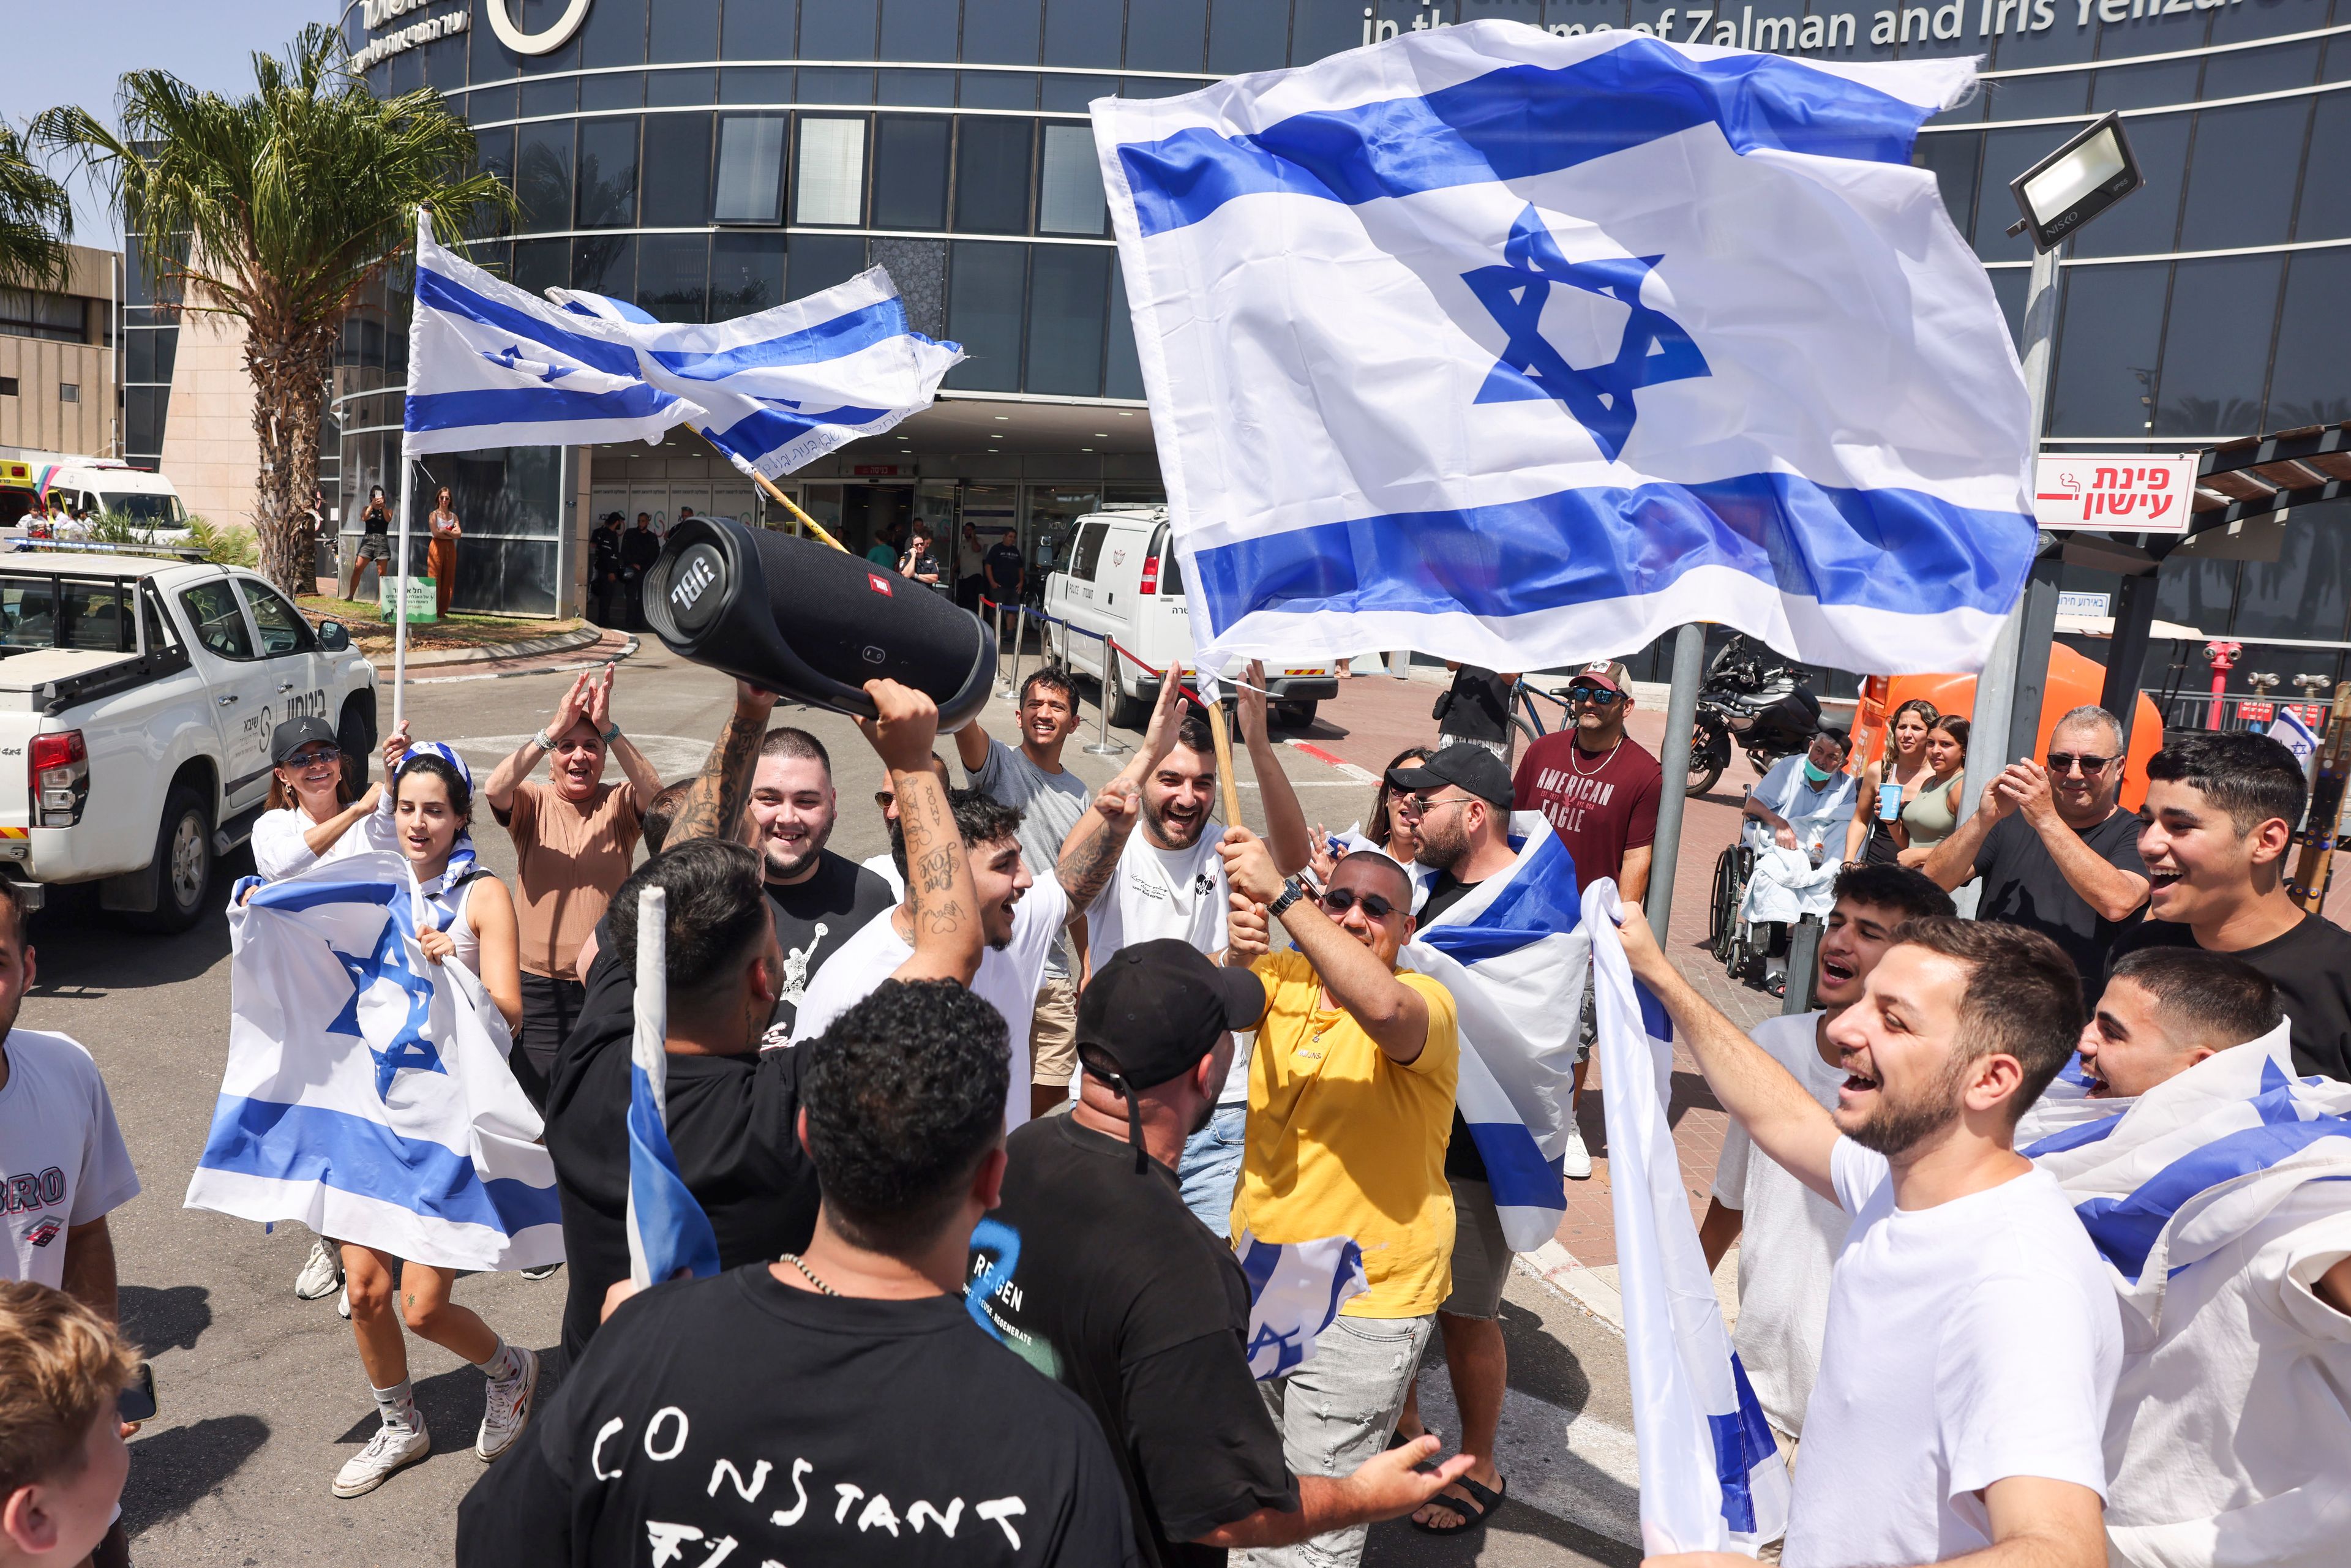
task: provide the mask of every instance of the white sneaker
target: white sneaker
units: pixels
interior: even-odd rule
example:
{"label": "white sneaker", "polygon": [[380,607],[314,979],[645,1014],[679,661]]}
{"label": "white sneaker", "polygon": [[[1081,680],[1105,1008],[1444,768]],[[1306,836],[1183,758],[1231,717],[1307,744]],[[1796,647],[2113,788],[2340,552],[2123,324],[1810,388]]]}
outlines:
{"label": "white sneaker", "polygon": [[294,1289],[298,1299],[307,1301],[319,1300],[334,1291],[341,1282],[343,1273],[337,1248],[324,1237],[315,1239],[313,1247],[298,1276]]}
{"label": "white sneaker", "polygon": [[342,1288],[337,1302],[337,1310],[340,1316],[347,1321],[352,1317],[347,1282]]}
{"label": "white sneaker", "polygon": [[523,1363],[520,1372],[510,1379],[488,1382],[485,1415],[478,1431],[475,1452],[485,1463],[495,1460],[517,1441],[533,1413],[535,1391],[539,1371],[539,1358],[534,1351],[516,1349]]}
{"label": "white sneaker", "polygon": [[342,1466],[331,1486],[332,1495],[345,1499],[355,1498],[375,1490],[398,1470],[425,1458],[431,1451],[429,1434],[420,1426],[413,1429],[382,1424],[363,1450]]}
{"label": "white sneaker", "polygon": [[1571,1110],[1567,1126],[1567,1139],[1563,1153],[1563,1174],[1568,1179],[1585,1180],[1592,1176],[1593,1168],[1592,1159]]}

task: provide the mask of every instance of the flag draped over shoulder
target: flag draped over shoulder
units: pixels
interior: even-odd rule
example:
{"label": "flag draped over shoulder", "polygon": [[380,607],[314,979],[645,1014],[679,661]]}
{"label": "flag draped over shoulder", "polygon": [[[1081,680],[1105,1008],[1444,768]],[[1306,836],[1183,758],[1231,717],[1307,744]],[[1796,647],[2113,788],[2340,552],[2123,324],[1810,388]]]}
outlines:
{"label": "flag draped over shoulder", "polygon": [[1441,980],[1456,1000],[1461,1047],[1457,1103],[1488,1174],[1505,1239],[1514,1251],[1533,1251],[1554,1235],[1566,1210],[1562,1159],[1570,1125],[1567,1110],[1590,944],[1583,932],[1573,864],[1567,849],[1539,813],[1515,813],[1510,827],[1517,857],[1509,869],[1481,883],[1436,920],[1421,926],[1400,956],[1401,966]]}
{"label": "flag draped over shoulder", "polygon": [[1688,1207],[1667,1113],[1671,1071],[1670,1021],[1656,999],[1635,984],[1616,932],[1617,889],[1604,880],[1583,893],[1584,924],[1590,935],[1613,1207],[1640,1471],[1640,1513],[1646,1553],[1738,1551],[1748,1554],[1785,1532],[1792,1486],[1775,1440],[1729,1338]]}
{"label": "flag draped over shoulder", "polygon": [[214,1119],[185,1204],[258,1221],[298,1220],[319,1233],[441,1268],[502,1271],[557,1262],[564,1256],[551,1157],[536,1141],[543,1128],[506,1064],[507,1025],[478,981],[460,965],[426,960],[416,940],[415,912],[422,901],[407,861],[394,852],[374,852],[343,858],[254,890],[248,902],[232,904],[231,1029],[228,1059]]}
{"label": "flag draped over shoulder", "polygon": [[1975,669],[2022,586],[2036,540],[2028,487],[2030,400],[1991,283],[1909,150],[1919,124],[1971,90],[1972,61],[1844,65],[1677,44],[1623,30],[1558,38],[1515,22],[1481,21],[1401,37],[1294,69],[1238,77],[1176,98],[1095,100],[1096,138],[1202,664],[1409,647],[1498,669],[1532,669],[1609,657],[1691,619],[1731,624],[1806,661],[1886,673]]}

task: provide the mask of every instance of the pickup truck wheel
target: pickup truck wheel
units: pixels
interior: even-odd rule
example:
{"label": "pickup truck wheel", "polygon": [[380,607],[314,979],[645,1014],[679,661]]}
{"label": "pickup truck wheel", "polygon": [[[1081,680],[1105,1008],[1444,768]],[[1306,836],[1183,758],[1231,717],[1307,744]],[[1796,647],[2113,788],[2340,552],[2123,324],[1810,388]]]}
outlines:
{"label": "pickup truck wheel", "polygon": [[1274,712],[1278,721],[1293,729],[1301,730],[1311,727],[1314,721],[1319,706],[1319,701],[1310,700],[1280,706]]}
{"label": "pickup truck wheel", "polygon": [[183,785],[173,789],[165,800],[152,873],[156,879],[154,909],[129,916],[132,923],[142,929],[172,935],[193,927],[204,913],[214,866],[213,831],[210,811],[197,792]]}

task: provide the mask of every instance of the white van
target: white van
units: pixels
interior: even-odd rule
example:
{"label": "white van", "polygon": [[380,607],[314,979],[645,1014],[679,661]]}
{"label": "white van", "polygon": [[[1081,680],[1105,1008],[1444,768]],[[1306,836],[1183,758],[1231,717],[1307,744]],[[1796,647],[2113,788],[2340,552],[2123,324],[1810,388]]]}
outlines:
{"label": "white van", "polygon": [[[1079,518],[1071,535],[1067,569],[1048,575],[1043,605],[1048,615],[1096,636],[1075,634],[1060,625],[1050,629],[1052,649],[1065,665],[1099,682],[1113,724],[1135,728],[1146,722],[1161,685],[1155,673],[1175,660],[1189,661],[1194,648],[1180,565],[1174,550],[1165,506],[1111,506]],[[1335,674],[1327,664],[1268,664],[1266,673],[1273,721],[1302,728],[1312,722],[1320,701],[1338,695]],[[1246,661],[1233,660],[1219,675],[1238,677]],[[1123,653],[1109,647],[1104,638],[1114,639]]]}
{"label": "white van", "polygon": [[26,452],[37,490],[46,491],[52,537],[62,539],[86,537],[88,529],[79,520],[114,515],[125,517],[141,528],[145,543],[175,544],[186,542],[186,510],[172,482],[160,473],[136,468],[119,459]]}

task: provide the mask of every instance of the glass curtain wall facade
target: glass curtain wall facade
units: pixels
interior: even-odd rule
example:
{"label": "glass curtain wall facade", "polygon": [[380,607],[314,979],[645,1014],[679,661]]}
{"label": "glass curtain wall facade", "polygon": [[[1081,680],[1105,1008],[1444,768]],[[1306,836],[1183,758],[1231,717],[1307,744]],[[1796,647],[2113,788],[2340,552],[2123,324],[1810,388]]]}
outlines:
{"label": "glass curtain wall facade", "polygon": [[[591,0],[578,27],[546,53],[517,54],[498,40],[487,6],[527,35],[556,27],[566,0],[434,0],[371,31],[360,5],[342,17],[352,48],[445,13],[466,25],[371,66],[376,90],[440,89],[477,130],[484,161],[513,180],[522,216],[475,253],[530,288],[560,283],[622,297],[669,320],[716,319],[819,291],[879,261],[890,268],[919,330],[961,341],[972,356],[947,378],[949,392],[1133,403],[1143,392],[1085,107],[1096,96],[1177,94],[1232,73],[1304,63],[1401,31],[1498,17],[1569,34],[1620,29],[1837,61],[1987,55],[1983,91],[1928,126],[1915,153],[1987,267],[2013,328],[2022,312],[2030,251],[2002,232],[2016,216],[2008,181],[2097,114],[2121,110],[2148,185],[2084,231],[2065,253],[2048,436],[2062,443],[2176,450],[2351,415],[2351,327],[2331,303],[2351,288],[2351,0],[1956,0],[1879,7],[1862,0],[1772,0],[1708,7],[1625,0]],[[2297,514],[2282,560],[2167,566],[2162,614],[2217,634],[2288,623],[2302,639],[2346,639],[2344,507]],[[397,292],[384,302],[385,346],[355,348],[354,385],[396,386]],[[381,463],[360,432],[397,424],[395,409],[346,423],[346,495]]]}

